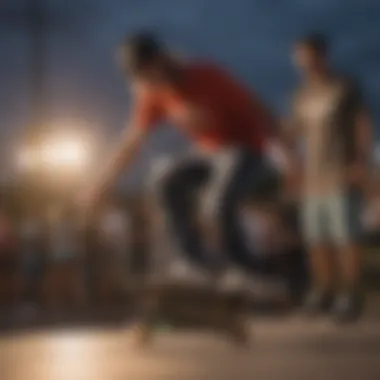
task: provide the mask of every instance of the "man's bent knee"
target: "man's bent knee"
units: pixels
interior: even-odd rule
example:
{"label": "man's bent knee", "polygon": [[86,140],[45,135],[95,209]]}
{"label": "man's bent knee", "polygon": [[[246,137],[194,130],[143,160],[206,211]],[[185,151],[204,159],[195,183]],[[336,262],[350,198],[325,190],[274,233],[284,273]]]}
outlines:
{"label": "man's bent knee", "polygon": [[176,162],[173,158],[169,157],[162,157],[156,161],[152,167],[148,176],[147,187],[148,194],[154,197],[158,201],[162,201],[170,178],[174,175],[174,171],[176,167]]}

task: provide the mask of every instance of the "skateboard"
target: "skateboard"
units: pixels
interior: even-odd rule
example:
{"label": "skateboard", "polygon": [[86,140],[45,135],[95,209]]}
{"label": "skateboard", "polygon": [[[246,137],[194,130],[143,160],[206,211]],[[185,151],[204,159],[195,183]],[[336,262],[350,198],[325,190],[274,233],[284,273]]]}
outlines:
{"label": "skateboard", "polygon": [[146,286],[138,292],[137,301],[140,319],[134,331],[134,337],[136,345],[141,347],[149,345],[157,334],[160,325],[169,325],[171,329],[190,327],[200,329],[205,329],[220,333],[229,339],[235,345],[244,347],[249,345],[250,339],[250,328],[249,324],[250,308],[250,301],[248,296],[242,292],[228,293],[202,286],[166,283],[159,286]]}

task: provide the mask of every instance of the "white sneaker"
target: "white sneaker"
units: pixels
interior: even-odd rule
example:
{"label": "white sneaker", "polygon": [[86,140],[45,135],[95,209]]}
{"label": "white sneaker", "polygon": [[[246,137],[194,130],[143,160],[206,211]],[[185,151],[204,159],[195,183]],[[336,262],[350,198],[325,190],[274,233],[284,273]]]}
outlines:
{"label": "white sneaker", "polygon": [[210,279],[205,272],[186,261],[181,259],[175,261],[170,265],[168,273],[170,280],[182,283],[187,283],[199,285],[205,285],[210,283]]}
{"label": "white sneaker", "polygon": [[235,268],[224,271],[226,272],[221,276],[220,283],[220,289],[224,291],[230,292],[239,291],[245,291],[250,283],[250,278],[243,272]]}

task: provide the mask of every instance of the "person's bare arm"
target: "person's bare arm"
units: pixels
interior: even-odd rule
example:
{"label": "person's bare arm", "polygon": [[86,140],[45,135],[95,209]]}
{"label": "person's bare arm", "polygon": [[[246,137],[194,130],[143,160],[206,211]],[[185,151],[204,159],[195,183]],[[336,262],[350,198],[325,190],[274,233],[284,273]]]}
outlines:
{"label": "person's bare arm", "polygon": [[296,154],[299,137],[300,132],[298,123],[290,117],[282,121],[280,139],[284,150],[285,150],[289,160],[294,164],[296,160]]}
{"label": "person's bare arm", "polygon": [[295,94],[292,100],[289,116],[283,120],[281,127],[281,140],[283,149],[287,159],[288,169],[286,175],[286,187],[285,191],[291,198],[300,196],[299,194],[303,180],[303,169],[298,154],[298,144],[303,132],[302,123],[299,113],[299,108],[297,98],[297,94]]}
{"label": "person's bare arm", "polygon": [[114,152],[109,159],[103,169],[97,177],[90,191],[91,192],[90,197],[93,200],[99,196],[111,186],[116,181],[118,177],[124,170],[128,170],[134,158],[139,151],[145,139],[147,134],[146,130],[130,125],[123,133],[117,145],[114,149]]}
{"label": "person's bare arm", "polygon": [[356,114],[354,135],[355,147],[355,159],[353,163],[350,167],[349,177],[349,181],[358,184],[362,184],[365,186],[369,176],[368,172],[372,149],[372,122],[371,117],[368,111],[364,109],[362,109]]}
{"label": "person's bare arm", "polygon": [[355,134],[356,148],[360,161],[363,161],[363,164],[367,164],[371,154],[372,150],[372,122],[370,114],[366,110],[362,110],[357,116],[355,122]]}
{"label": "person's bare arm", "polygon": [[155,94],[136,83],[132,85],[132,89],[134,100],[130,114],[129,121],[112,154],[110,158],[94,182],[89,194],[90,202],[93,202],[116,181],[121,172],[128,169],[137,153],[138,153],[152,126],[158,123],[162,117],[161,110],[156,101]]}
{"label": "person's bare arm", "polygon": [[302,133],[302,123],[299,110],[299,101],[298,99],[300,95],[297,93],[295,93],[292,98],[290,110],[289,114],[283,121],[281,127],[281,139],[291,162],[294,166],[298,161],[297,152],[299,139]]}

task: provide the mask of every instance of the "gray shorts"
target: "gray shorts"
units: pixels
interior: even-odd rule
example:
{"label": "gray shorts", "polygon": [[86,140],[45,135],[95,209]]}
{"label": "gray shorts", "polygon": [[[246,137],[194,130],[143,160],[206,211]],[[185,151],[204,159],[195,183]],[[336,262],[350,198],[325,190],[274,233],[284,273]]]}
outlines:
{"label": "gray shorts", "polygon": [[362,201],[361,193],[355,191],[347,191],[346,193],[325,195],[321,196],[306,196],[303,202],[302,219],[303,232],[305,240],[309,245],[324,244],[332,244],[336,246],[340,246],[358,242],[361,236],[361,222],[360,217]]}

